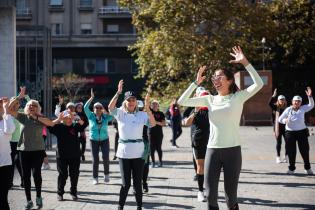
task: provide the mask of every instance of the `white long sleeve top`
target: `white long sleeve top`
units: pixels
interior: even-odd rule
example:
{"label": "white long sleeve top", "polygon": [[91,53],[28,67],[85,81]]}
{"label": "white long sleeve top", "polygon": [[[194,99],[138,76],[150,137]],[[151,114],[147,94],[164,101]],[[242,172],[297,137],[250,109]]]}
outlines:
{"label": "white long sleeve top", "polygon": [[215,95],[216,96],[210,95],[199,97],[189,98],[197,87],[196,83],[192,83],[179,99],[178,103],[183,106],[198,107],[208,107],[209,113],[210,130],[210,134],[208,143],[207,148],[224,148],[233,147],[241,145],[240,137],[239,132],[239,124],[243,108],[243,103],[259,91],[263,86],[263,82],[259,75],[250,63],[245,68],[249,73],[254,83],[245,89],[225,96]]}
{"label": "white long sleeve top", "polygon": [[0,119],[0,167],[10,165],[12,164],[11,157],[11,152],[10,141],[13,133],[15,129],[14,120],[12,116],[10,115],[5,115],[1,121]]}
{"label": "white long sleeve top", "polygon": [[[291,131],[297,131],[302,130],[306,128],[305,121],[305,113],[313,109],[314,105],[314,101],[313,97],[308,97],[309,103],[305,105],[302,105],[298,110],[294,110],[291,106],[285,109],[284,111],[278,119],[279,123],[286,124],[285,129]],[[286,119],[288,119],[288,122],[286,122]]]}

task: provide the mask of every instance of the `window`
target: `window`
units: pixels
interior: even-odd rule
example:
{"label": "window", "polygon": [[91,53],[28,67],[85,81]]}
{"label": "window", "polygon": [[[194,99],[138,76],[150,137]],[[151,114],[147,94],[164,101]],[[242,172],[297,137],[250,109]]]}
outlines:
{"label": "window", "polygon": [[84,66],[85,73],[90,74],[91,74],[95,73],[96,69],[96,59],[85,59]]}
{"label": "window", "polygon": [[63,33],[63,25],[60,23],[56,23],[52,24],[52,28],[51,26],[52,31],[52,35],[62,35]]}
{"label": "window", "polygon": [[92,5],[92,0],[80,0],[80,6],[87,7],[91,7]]}
{"label": "window", "polygon": [[97,58],[96,61],[96,73],[105,73],[106,71],[106,60],[103,58]]}
{"label": "window", "polygon": [[108,59],[107,62],[108,60],[108,64],[107,71],[109,73],[115,73],[116,72],[115,59]]}
{"label": "window", "polygon": [[63,0],[50,0],[50,6],[62,6],[63,4]]}
{"label": "window", "polygon": [[62,74],[70,72],[72,72],[73,67],[72,64],[72,59],[54,59],[53,66],[53,72],[58,74]]}
{"label": "window", "polygon": [[106,30],[107,32],[116,33],[114,32],[119,32],[119,25],[115,24],[109,24],[106,26]]}
{"label": "window", "polygon": [[92,34],[92,24],[90,23],[82,23],[81,26],[81,34]]}
{"label": "window", "polygon": [[117,6],[117,0],[104,0],[106,6]]}

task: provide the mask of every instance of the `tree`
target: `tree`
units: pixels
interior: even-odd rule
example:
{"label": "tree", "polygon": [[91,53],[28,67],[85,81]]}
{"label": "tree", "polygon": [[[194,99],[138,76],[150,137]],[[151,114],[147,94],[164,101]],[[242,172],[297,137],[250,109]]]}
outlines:
{"label": "tree", "polygon": [[[136,26],[139,37],[137,43],[130,47],[134,54],[140,70],[138,77],[146,77],[146,85],[151,88],[155,96],[161,97],[168,96],[179,96],[187,85],[195,79],[196,73],[200,65],[208,65],[208,79],[214,70],[221,67],[235,68],[227,63],[231,59],[229,53],[232,47],[237,44],[241,45],[251,61],[258,60],[257,53],[259,51],[260,41],[263,36],[271,40],[274,36],[272,30],[274,23],[271,18],[270,12],[265,5],[248,3],[240,0],[230,0],[226,1],[212,0],[197,1],[193,0],[120,0],[121,5],[127,7],[131,10],[133,17],[133,24]],[[210,81],[208,80],[204,85],[211,88]]]}
{"label": "tree", "polygon": [[66,74],[62,77],[53,76],[52,79],[52,86],[54,90],[58,92],[58,94],[62,95],[63,92],[66,92],[67,96],[69,101],[76,101],[78,98],[78,94],[81,89],[89,82],[88,79],[79,76],[73,73],[70,73]]}

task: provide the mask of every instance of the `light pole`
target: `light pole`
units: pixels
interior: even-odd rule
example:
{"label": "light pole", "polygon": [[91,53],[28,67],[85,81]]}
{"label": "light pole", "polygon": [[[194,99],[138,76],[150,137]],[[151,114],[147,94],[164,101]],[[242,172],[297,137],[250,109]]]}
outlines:
{"label": "light pole", "polygon": [[262,70],[265,70],[265,46],[266,40],[264,36],[261,41],[262,45],[262,63],[263,65]]}

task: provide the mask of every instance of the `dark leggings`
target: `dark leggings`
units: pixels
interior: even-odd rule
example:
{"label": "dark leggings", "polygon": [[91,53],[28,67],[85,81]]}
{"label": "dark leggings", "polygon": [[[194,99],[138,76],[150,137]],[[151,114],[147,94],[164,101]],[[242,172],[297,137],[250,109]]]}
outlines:
{"label": "dark leggings", "polygon": [[133,179],[133,185],[135,190],[135,194],[137,206],[137,208],[141,208],[142,206],[142,187],[141,183],[143,175],[144,161],[142,158],[128,159],[124,159],[120,158],[119,161],[120,170],[122,182],[122,185],[120,191],[119,201],[119,205],[120,207],[124,207],[125,203],[131,183],[131,175]]}
{"label": "dark leggings", "polygon": [[285,144],[285,155],[287,155],[287,147],[286,142],[285,131],[285,127],[284,127],[280,125],[279,130],[279,134],[277,138],[276,139],[277,142],[276,145],[277,156],[279,157],[280,155],[282,140],[282,136],[283,137]]}
{"label": "dark leggings", "polygon": [[172,144],[173,146],[177,145],[176,143],[176,139],[182,134],[181,121],[179,120],[173,120],[175,121],[171,121],[172,135],[173,133],[172,138]]}
{"label": "dark leggings", "polygon": [[41,167],[43,162],[45,151],[20,151],[19,155],[22,169],[24,184],[25,193],[27,201],[31,201],[31,173],[32,171],[36,190],[36,195],[37,197],[41,197],[41,188],[42,182],[41,171]]}
{"label": "dark leggings", "polygon": [[13,185],[14,173],[14,167],[15,165],[21,178],[21,184],[23,184],[22,171],[20,162],[19,158],[19,154],[17,150],[17,146],[18,142],[10,142],[11,150],[11,154],[12,164],[13,168],[12,166],[11,181],[10,179],[11,185]]}
{"label": "dark leggings", "polygon": [[157,151],[160,163],[161,161],[162,163],[162,145],[163,135],[158,135],[160,136],[154,135],[150,135],[150,145],[151,155],[151,159],[154,164],[155,160],[155,151]]}
{"label": "dark leggings", "polygon": [[109,173],[109,139],[102,141],[97,141],[91,140],[92,159],[93,163],[93,178],[98,178],[99,164],[99,151],[101,148],[103,163],[104,171],[104,175],[110,174]]}
{"label": "dark leggings", "polygon": [[299,150],[304,162],[304,169],[308,170],[309,169],[311,168],[309,160],[309,149],[310,149],[307,135],[306,134],[305,130],[301,130],[297,131],[286,131],[285,135],[286,135],[287,142],[287,146],[289,161],[289,168],[292,172],[296,169],[295,165],[296,159],[296,141],[298,144]]}
{"label": "dark leggings", "polygon": [[148,187],[147,180],[149,172],[149,165],[150,163],[149,158],[150,160],[149,156],[146,163],[144,163],[143,174],[142,182],[143,186],[144,187]]}
{"label": "dark leggings", "polygon": [[84,156],[86,148],[86,138],[84,136],[80,136],[82,137],[79,137],[79,139],[81,146],[81,156]]}
{"label": "dark leggings", "polygon": [[206,194],[208,202],[208,210],[213,209],[218,209],[218,201],[217,203],[218,195],[218,187],[221,170],[222,166],[224,171],[224,185],[226,202],[229,209],[237,205],[237,191],[240,172],[242,163],[241,149],[240,145],[236,147],[224,148],[207,148],[206,156],[205,161],[205,173],[204,177],[205,181]]}
{"label": "dark leggings", "polygon": [[12,169],[12,165],[9,165],[5,166],[1,166],[0,169],[0,205],[0,209],[3,210],[9,210],[8,196],[8,192],[10,187],[10,183],[9,181]]}

